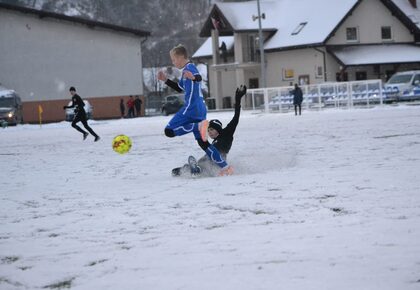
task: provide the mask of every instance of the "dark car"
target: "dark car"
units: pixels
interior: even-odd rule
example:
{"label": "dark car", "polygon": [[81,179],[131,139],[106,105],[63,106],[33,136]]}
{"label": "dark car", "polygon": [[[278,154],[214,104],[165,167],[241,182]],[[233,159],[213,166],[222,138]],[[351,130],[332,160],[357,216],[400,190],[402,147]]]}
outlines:
{"label": "dark car", "polygon": [[175,113],[183,106],[183,102],[184,96],[183,94],[175,94],[177,95],[172,95],[166,96],[163,102],[162,108],[161,110],[163,114],[167,116],[167,115]]}
{"label": "dark car", "polygon": [[15,91],[6,89],[0,86],[0,123],[6,122],[4,124],[14,125],[18,124],[23,123],[23,114],[22,103],[20,98]]}

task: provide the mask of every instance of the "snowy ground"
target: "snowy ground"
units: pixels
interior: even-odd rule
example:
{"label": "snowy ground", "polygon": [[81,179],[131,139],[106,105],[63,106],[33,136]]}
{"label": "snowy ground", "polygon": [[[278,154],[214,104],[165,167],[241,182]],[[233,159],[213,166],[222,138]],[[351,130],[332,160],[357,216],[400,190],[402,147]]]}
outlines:
{"label": "snowy ground", "polygon": [[[189,154],[203,155],[191,136],[169,139],[161,133],[169,117],[162,117],[90,122],[103,139],[96,144],[91,137],[86,141],[66,122],[42,126],[26,125],[0,130],[0,289],[70,288],[75,289],[189,289],[193,290],[318,289],[420,289],[420,106],[403,106],[341,111],[305,112],[300,118],[290,114],[271,114],[243,113],[229,160],[236,170],[235,176],[197,179],[174,178],[169,174],[172,168],[183,164]],[[131,153],[122,156],[111,151],[111,139],[120,132],[131,136],[134,144]],[[226,124],[233,112],[210,113],[208,118],[219,118]]]}

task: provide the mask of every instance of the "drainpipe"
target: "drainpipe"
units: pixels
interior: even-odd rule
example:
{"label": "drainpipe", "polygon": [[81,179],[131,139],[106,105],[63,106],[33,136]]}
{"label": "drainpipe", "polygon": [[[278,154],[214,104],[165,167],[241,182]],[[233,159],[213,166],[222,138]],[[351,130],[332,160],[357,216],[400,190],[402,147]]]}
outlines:
{"label": "drainpipe", "polygon": [[317,51],[323,54],[323,64],[324,78],[324,82],[327,82],[327,78],[326,65],[326,52],[323,51],[317,48],[313,48]]}

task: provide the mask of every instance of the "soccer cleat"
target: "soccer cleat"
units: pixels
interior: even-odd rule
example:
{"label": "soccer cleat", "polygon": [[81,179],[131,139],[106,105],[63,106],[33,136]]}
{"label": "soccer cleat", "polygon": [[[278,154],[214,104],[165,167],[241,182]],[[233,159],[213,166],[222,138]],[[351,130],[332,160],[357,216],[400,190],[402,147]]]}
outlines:
{"label": "soccer cleat", "polygon": [[219,172],[219,176],[224,176],[233,175],[233,168],[232,166],[228,166],[224,168]]}
{"label": "soccer cleat", "polygon": [[201,169],[196,160],[193,156],[189,156],[188,161],[188,162],[190,169],[191,175],[194,177],[199,176],[201,172]]}
{"label": "soccer cleat", "polygon": [[83,133],[83,140],[87,140],[85,139],[87,138],[89,134],[87,133]]}
{"label": "soccer cleat", "polygon": [[202,141],[206,142],[208,139],[208,132],[207,132],[209,124],[208,120],[204,120],[199,123],[199,129]]}
{"label": "soccer cleat", "polygon": [[94,142],[96,142],[100,140],[100,137],[98,136],[96,136],[94,140]]}

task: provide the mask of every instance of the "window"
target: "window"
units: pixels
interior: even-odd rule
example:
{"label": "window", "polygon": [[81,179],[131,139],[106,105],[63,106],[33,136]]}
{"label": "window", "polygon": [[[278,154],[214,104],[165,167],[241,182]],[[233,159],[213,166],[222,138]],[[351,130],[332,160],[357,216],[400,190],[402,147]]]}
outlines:
{"label": "window", "polygon": [[245,45],[243,46],[244,62],[258,62],[260,61],[259,52],[259,45],[258,38],[256,34],[248,34],[247,37],[246,41],[247,41]]}
{"label": "window", "polygon": [[356,72],[356,81],[359,80],[367,80],[367,75],[366,71],[358,71],[360,72]]}
{"label": "window", "polygon": [[299,34],[300,31],[304,28],[307,23],[308,22],[303,22],[299,24],[291,34],[291,35],[295,35]]}
{"label": "window", "polygon": [[310,83],[310,76],[308,75],[300,75],[298,78],[299,85],[309,85]]}
{"label": "window", "polygon": [[322,78],[324,77],[323,68],[322,66],[316,66],[315,73],[316,78]]}
{"label": "window", "polygon": [[346,38],[347,42],[357,42],[359,41],[358,32],[358,28],[356,27],[349,27],[347,28],[346,29]]}
{"label": "window", "polygon": [[412,78],[412,74],[403,74],[401,75],[397,74],[393,76],[392,76],[388,82],[388,84],[397,84],[408,83],[410,82]]}
{"label": "window", "polygon": [[412,84],[415,85],[420,85],[420,74],[418,74],[414,77],[413,82]]}
{"label": "window", "polygon": [[250,89],[255,88],[259,88],[259,79],[257,78],[250,78],[249,81],[249,87]]}
{"label": "window", "polygon": [[337,72],[336,75],[336,81],[339,82],[347,82],[348,80],[348,73],[346,72]]}
{"label": "window", "polygon": [[391,27],[389,26],[384,26],[382,27],[381,28],[381,36],[383,41],[387,41],[392,40],[392,34]]}

